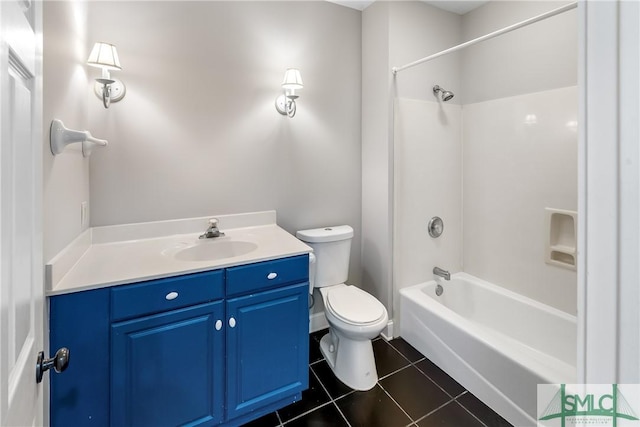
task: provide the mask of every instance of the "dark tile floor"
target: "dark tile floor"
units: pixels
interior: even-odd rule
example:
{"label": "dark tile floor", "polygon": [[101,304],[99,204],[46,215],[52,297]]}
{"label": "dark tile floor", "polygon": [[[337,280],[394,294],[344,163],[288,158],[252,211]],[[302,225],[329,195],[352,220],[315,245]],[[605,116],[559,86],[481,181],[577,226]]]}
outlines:
{"label": "dark tile floor", "polygon": [[310,335],[309,389],[303,393],[302,400],[247,424],[251,427],[303,426],[324,427],[406,427],[428,427],[437,426],[460,427],[507,427],[511,425],[401,338],[388,342],[378,337],[373,344],[379,378],[378,384],[371,390],[364,392],[353,391],[336,379],[319,350],[319,339],[328,331],[324,330]]}

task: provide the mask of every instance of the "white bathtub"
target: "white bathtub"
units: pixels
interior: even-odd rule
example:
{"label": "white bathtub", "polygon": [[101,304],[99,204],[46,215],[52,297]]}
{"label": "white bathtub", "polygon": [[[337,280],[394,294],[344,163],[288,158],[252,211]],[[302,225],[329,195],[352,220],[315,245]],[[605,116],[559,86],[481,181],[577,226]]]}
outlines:
{"label": "white bathtub", "polygon": [[576,383],[576,318],[563,312],[464,273],[452,274],[451,281],[442,281],[444,292],[440,297],[435,295],[436,281],[428,282],[400,290],[400,334],[403,338],[507,420],[515,426],[536,426],[536,392],[538,383]]}

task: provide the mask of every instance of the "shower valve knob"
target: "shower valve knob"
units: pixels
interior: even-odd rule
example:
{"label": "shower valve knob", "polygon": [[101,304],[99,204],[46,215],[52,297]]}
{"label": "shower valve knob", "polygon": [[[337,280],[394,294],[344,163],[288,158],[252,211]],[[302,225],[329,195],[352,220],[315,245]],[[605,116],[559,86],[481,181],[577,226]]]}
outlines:
{"label": "shower valve knob", "polygon": [[430,236],[434,238],[440,237],[443,231],[444,227],[443,221],[440,217],[434,216],[436,217],[431,218],[428,224],[428,231]]}

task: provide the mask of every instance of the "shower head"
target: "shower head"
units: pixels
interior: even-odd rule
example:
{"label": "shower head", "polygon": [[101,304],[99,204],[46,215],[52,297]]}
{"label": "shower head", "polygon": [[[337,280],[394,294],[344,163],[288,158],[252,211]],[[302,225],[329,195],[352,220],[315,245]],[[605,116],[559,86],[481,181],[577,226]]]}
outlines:
{"label": "shower head", "polygon": [[438,85],[433,86],[433,92],[436,97],[439,92],[441,92],[441,98],[443,102],[444,102],[448,101],[454,97],[454,96],[453,92],[445,90]]}

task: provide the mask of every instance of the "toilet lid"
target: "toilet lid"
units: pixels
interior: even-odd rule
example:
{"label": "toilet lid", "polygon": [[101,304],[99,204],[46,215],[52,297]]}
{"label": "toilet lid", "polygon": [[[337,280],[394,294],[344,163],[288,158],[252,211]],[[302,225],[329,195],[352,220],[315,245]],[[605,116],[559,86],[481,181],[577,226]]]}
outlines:
{"label": "toilet lid", "polygon": [[330,290],[327,296],[328,306],[335,315],[346,322],[354,324],[362,324],[371,323],[377,321],[384,316],[385,308],[376,298],[354,286],[345,286]]}

